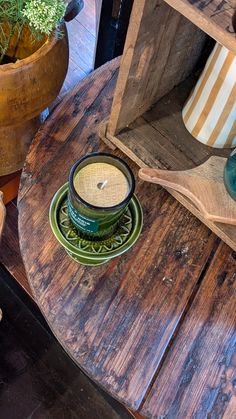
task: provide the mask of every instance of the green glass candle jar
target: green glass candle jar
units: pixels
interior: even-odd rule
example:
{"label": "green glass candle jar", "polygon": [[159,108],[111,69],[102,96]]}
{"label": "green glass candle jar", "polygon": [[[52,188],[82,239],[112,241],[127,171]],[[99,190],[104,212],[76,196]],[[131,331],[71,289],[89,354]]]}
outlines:
{"label": "green glass candle jar", "polygon": [[236,148],[231,154],[227,160],[224,170],[224,180],[225,186],[228,192],[233,199],[236,200]]}
{"label": "green glass candle jar", "polygon": [[87,237],[101,240],[113,234],[121,217],[128,205],[133,195],[135,187],[135,181],[133,173],[126,163],[121,159],[106,153],[93,153],[82,158],[74,164],[70,172],[69,179],[68,210],[69,217],[76,228]]}

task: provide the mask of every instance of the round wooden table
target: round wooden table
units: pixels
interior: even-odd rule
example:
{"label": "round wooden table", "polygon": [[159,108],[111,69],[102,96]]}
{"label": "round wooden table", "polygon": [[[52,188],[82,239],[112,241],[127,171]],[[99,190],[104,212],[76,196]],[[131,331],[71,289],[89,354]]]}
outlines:
{"label": "round wooden table", "polygon": [[[36,301],[57,339],[80,368],[108,392],[132,410],[143,416],[160,418],[213,417],[236,418],[235,396],[236,382],[236,337],[235,333],[236,311],[236,255],[200,222],[160,187],[137,181],[136,193],[142,205],[144,213],[144,225],[142,235],[134,247],[124,255],[98,267],[85,267],[71,260],[55,238],[50,228],[48,216],[50,203],[54,194],[67,180],[70,167],[80,157],[92,151],[110,151],[99,139],[97,132],[100,122],[109,116],[119,60],[113,60],[89,76],[67,95],[40,130],[32,144],[23,173],[18,204],[19,212],[19,227],[21,251],[29,281]],[[137,167],[126,159],[137,174]]]}

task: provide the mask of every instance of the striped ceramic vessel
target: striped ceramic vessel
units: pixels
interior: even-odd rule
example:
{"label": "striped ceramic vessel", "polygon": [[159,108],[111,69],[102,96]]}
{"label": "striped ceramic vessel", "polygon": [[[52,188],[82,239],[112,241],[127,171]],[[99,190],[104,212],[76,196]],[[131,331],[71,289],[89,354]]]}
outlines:
{"label": "striped ceramic vessel", "polygon": [[188,131],[197,139],[201,142],[209,146],[220,148],[230,148],[236,146],[236,56],[226,48],[217,43],[214,48],[198,81],[198,82],[183,109],[183,120]]}

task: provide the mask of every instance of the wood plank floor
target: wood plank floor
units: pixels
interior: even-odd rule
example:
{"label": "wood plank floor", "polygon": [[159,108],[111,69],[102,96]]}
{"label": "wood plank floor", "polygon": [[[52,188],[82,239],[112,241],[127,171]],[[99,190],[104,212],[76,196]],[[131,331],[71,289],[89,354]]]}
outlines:
{"label": "wood plank floor", "polygon": [[95,8],[95,0],[84,0],[84,7],[77,17],[71,21],[67,23],[67,28],[68,32],[70,49],[69,66],[68,72],[62,89],[58,98],[60,98],[71,89],[82,79],[93,70],[95,46],[96,40],[96,31]]}
{"label": "wood plank floor", "polygon": [[[51,333],[38,309],[30,297],[31,293],[20,254],[17,226],[17,213],[16,200],[7,205],[7,220],[1,245],[0,256],[0,306],[3,311],[3,319],[0,325],[0,346],[1,350],[0,367],[0,419],[121,419],[125,419],[131,417],[123,407],[100,389],[85,376],[66,354]],[[51,108],[55,107],[62,97],[93,69],[95,42],[95,0],[85,0],[84,8],[77,18],[67,24],[70,44],[70,56],[68,73],[64,84],[59,96]],[[21,288],[17,283],[21,283]]]}

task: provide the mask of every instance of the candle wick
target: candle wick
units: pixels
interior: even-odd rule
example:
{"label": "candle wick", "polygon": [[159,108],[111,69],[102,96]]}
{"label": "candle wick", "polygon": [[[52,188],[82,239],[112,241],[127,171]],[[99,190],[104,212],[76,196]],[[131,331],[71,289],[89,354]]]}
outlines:
{"label": "candle wick", "polygon": [[98,189],[103,190],[106,186],[108,182],[108,180],[104,180],[106,181],[100,182],[97,184]]}

